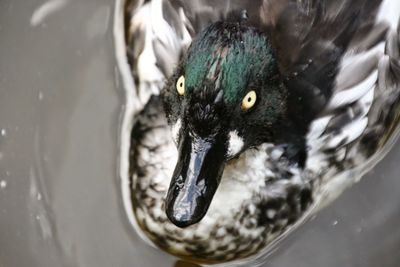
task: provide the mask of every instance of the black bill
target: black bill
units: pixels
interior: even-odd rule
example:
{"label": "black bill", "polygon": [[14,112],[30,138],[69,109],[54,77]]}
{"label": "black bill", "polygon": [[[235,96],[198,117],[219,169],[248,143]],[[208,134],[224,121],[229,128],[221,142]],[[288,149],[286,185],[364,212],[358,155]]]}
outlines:
{"label": "black bill", "polygon": [[187,227],[200,221],[205,215],[210,205],[219,184],[225,164],[226,144],[226,138],[217,137],[213,138],[209,138],[191,137],[188,133],[180,140],[178,161],[173,174],[166,201],[166,213],[171,222],[180,227]]}

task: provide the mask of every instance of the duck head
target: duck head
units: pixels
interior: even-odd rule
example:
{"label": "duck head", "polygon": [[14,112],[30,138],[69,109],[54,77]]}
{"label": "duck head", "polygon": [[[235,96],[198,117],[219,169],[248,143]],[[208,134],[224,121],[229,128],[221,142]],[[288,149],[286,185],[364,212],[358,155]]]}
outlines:
{"label": "duck head", "polygon": [[168,82],[162,93],[165,111],[179,152],[179,156],[171,181],[166,200],[166,212],[169,219],[178,227],[186,227],[198,222],[205,216],[220,182],[226,163],[247,149],[254,147],[266,142],[278,142],[286,134],[287,108],[287,90],[281,81],[274,52],[266,35],[255,28],[236,22],[218,22],[205,29],[192,43],[173,76]]}

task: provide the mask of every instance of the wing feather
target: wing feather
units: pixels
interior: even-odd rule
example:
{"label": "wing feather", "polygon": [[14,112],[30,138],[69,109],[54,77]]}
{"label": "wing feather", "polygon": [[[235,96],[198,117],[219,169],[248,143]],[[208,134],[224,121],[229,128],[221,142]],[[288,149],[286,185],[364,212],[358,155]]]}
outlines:
{"label": "wing feather", "polygon": [[185,15],[181,6],[173,6],[169,1],[157,0],[142,2],[133,5],[128,5],[127,13],[131,15],[128,23],[127,32],[127,48],[131,67],[136,87],[136,93],[141,106],[144,107],[152,95],[158,95],[164,83],[165,79],[171,75],[175,66],[176,66],[182,51],[190,44],[193,32],[192,25]]}
{"label": "wing feather", "polygon": [[[392,14],[388,17],[382,17],[383,7],[391,9],[398,7],[398,0],[384,0],[379,11],[374,17],[374,24],[369,23],[361,27],[341,58],[336,77],[332,89],[332,96],[323,110],[319,114],[312,123],[307,138],[307,142],[309,150],[306,167],[321,173],[328,172],[327,168],[331,168],[330,173],[338,172],[344,169],[350,169],[363,164],[367,160],[379,156],[377,152],[383,149],[388,140],[394,138],[398,122],[400,91],[400,76],[398,70],[400,59],[400,52],[399,48],[400,36],[398,27],[400,11],[396,16]],[[339,148],[345,149],[345,156],[341,157],[343,151]],[[367,28],[369,33],[365,35]]]}
{"label": "wing feather", "polygon": [[[362,39],[357,42],[366,45],[365,37],[357,32],[368,32],[375,23],[370,19],[375,17],[380,0],[357,0],[353,1],[347,0],[330,1],[326,0],[293,0],[284,2],[287,4],[279,9],[277,18],[269,20],[270,24],[266,26],[276,51],[281,73],[290,92],[290,114],[299,126],[307,125],[323,111],[336,91],[335,84],[343,57],[350,47],[355,47],[351,40],[357,41],[355,36]],[[368,35],[371,43],[383,36],[386,28]],[[272,2],[266,0],[266,6]]]}

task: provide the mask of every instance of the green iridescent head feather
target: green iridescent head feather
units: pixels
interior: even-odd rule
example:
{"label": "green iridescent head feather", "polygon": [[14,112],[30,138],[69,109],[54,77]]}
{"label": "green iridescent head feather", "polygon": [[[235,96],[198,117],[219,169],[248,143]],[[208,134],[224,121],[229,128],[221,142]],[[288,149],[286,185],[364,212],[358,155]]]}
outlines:
{"label": "green iridescent head feather", "polygon": [[208,80],[215,84],[215,90],[223,89],[225,102],[231,103],[241,99],[246,92],[247,86],[253,82],[268,79],[277,74],[278,70],[275,58],[271,47],[266,35],[253,28],[238,23],[220,22],[212,25],[199,36],[193,43],[188,52],[186,63],[184,67],[185,73],[187,92],[204,89],[203,85],[205,80]]}

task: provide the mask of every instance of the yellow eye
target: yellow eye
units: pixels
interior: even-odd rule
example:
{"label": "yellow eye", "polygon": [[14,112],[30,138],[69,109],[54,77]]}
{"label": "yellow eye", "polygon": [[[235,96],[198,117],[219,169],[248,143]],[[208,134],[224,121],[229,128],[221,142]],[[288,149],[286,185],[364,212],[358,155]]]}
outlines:
{"label": "yellow eye", "polygon": [[255,91],[251,91],[246,94],[246,95],[243,99],[241,105],[242,110],[247,110],[253,107],[256,102],[257,96]]}
{"label": "yellow eye", "polygon": [[176,87],[178,94],[182,96],[185,94],[185,78],[182,74],[182,77],[181,75],[177,81],[176,86]]}

